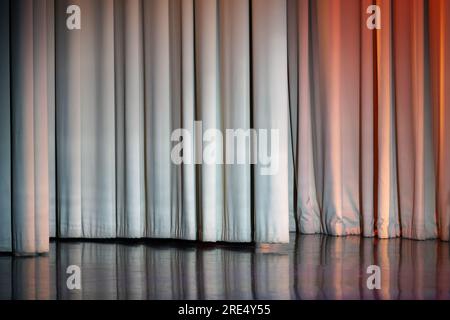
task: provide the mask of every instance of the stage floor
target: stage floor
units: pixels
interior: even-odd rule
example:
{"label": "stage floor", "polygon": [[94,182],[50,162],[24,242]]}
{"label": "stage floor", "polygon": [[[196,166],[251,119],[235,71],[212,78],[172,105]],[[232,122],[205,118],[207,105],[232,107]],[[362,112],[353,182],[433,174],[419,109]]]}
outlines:
{"label": "stage floor", "polygon": [[[450,243],[438,241],[416,241],[404,239],[381,240],[356,237],[335,237],[320,235],[291,235],[290,245],[260,245],[206,244],[182,241],[94,242],[52,241],[49,255],[34,257],[15,257],[8,255],[0,255],[0,299],[450,299]],[[378,265],[381,269],[381,289],[367,289],[367,268],[371,265]],[[72,265],[79,266],[81,273],[81,289],[69,290],[67,280],[70,276],[66,269]]]}

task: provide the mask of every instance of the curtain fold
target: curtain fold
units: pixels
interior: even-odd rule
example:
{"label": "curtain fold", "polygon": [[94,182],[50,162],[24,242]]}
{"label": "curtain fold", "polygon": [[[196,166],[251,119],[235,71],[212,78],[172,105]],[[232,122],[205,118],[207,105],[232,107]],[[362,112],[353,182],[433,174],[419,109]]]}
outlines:
{"label": "curtain fold", "polygon": [[449,131],[450,121],[450,62],[450,41],[448,41],[450,36],[450,4],[443,0],[430,2],[429,10],[430,34],[430,52],[431,86],[430,90],[433,108],[433,119],[434,129],[433,133],[434,141],[435,171],[437,183],[436,190],[436,198],[438,233],[442,239],[450,240],[450,169],[448,165],[450,158],[450,135]]}
{"label": "curtain fold", "polygon": [[[53,49],[53,25],[49,18],[53,16],[53,1],[34,2],[29,0],[3,4],[2,14],[9,14],[2,23],[2,44],[7,48],[2,55],[2,94],[2,123],[2,130],[9,129],[2,138],[2,190],[0,222],[1,226],[1,249],[11,250],[21,254],[29,254],[47,252],[49,248],[50,217],[54,215],[54,173],[54,131],[51,123],[54,115]],[[4,33],[9,30],[10,37]],[[9,136],[10,142],[5,141]]]}
{"label": "curtain fold", "polygon": [[[222,124],[225,129],[231,129],[247,131],[251,129],[251,103],[250,46],[250,3],[246,1],[232,0],[230,1],[220,1],[219,11],[220,29],[220,68],[221,72],[220,95],[220,101],[223,112],[223,119]],[[252,238],[252,229],[251,168],[250,163],[238,164],[227,164],[227,155],[244,154],[249,160],[250,154],[244,145],[237,145],[225,144],[224,179],[224,206],[223,239],[227,241],[240,242],[250,242]]]}
{"label": "curtain fold", "polygon": [[[115,128],[114,27],[114,14],[113,5],[114,1],[89,1],[71,2],[57,1],[55,10],[56,24],[56,90],[57,160],[59,197],[57,202],[60,222],[60,237],[90,237],[111,238],[116,236],[116,203]],[[66,27],[66,8],[71,4],[79,4],[82,8],[83,29],[71,32]]]}
{"label": "curtain fold", "polygon": [[11,232],[12,228],[11,221],[11,191],[11,117],[10,94],[10,20],[9,11],[10,3],[4,0],[0,4],[0,47],[2,48],[0,51],[0,139],[0,216],[0,251],[12,251],[12,243]]}
{"label": "curtain fold", "polygon": [[[278,162],[278,173],[271,175],[261,175],[263,165],[259,160],[254,167],[254,191],[255,233],[254,237],[256,242],[287,242],[289,238],[289,226],[288,166],[288,85],[287,62],[287,25],[286,2],[277,0],[263,1],[254,0],[252,4],[252,54],[253,108],[252,112],[253,127],[261,133],[260,129],[269,131],[273,129],[278,130],[279,135]],[[261,135],[259,135],[257,150],[259,157],[261,149]],[[266,36],[270,33],[271,37]]]}
{"label": "curtain fold", "polygon": [[[47,252],[49,237],[76,238],[173,238],[204,241],[255,242],[289,242],[289,231],[349,235],[449,240],[450,230],[450,120],[449,101],[450,5],[444,0],[201,0],[44,0],[14,0],[0,3],[0,250],[22,254]],[[66,25],[68,5],[78,5],[81,10],[81,30],[69,30]],[[375,4],[381,9],[381,29],[369,30],[366,25],[368,6]],[[276,153],[276,171],[267,175],[267,163],[257,161]],[[184,163],[173,161],[176,144],[182,142]],[[237,132],[245,133],[244,143],[229,144],[227,130],[237,142]],[[230,163],[230,156],[236,158],[245,154],[246,163]],[[262,154],[264,137],[270,145],[268,154]],[[213,163],[204,160],[204,153],[212,157]]]}
{"label": "curtain fold", "polygon": [[142,2],[135,0],[129,1],[115,0],[114,5],[114,45],[115,97],[116,179],[116,208],[117,236],[137,238],[144,236],[146,228],[145,171],[144,124],[144,99],[145,95],[144,84],[144,72],[142,68],[144,55],[142,38],[143,40]]}
{"label": "curtain fold", "polygon": [[[445,58],[448,39],[447,4],[443,1],[405,1],[401,0],[359,1],[300,1],[289,1],[290,7],[298,13],[288,20],[289,27],[298,30],[290,33],[289,40],[294,48],[289,51],[290,70],[290,112],[294,137],[293,155],[297,190],[296,222],[298,231],[306,233],[323,232],[336,235],[359,234],[384,238],[400,236],[416,239],[440,238],[448,241],[448,212],[444,199],[449,195],[447,172],[443,165],[447,153],[446,142],[450,135],[445,129],[446,100],[445,71],[448,67]],[[374,3],[381,8],[382,29],[370,31],[365,25],[367,17],[366,8]]]}

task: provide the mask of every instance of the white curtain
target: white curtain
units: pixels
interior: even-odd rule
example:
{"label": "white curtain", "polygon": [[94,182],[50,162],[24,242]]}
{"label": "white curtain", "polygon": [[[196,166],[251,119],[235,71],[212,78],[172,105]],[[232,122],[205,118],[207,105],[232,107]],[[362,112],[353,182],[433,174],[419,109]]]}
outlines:
{"label": "white curtain", "polygon": [[[382,30],[366,29],[368,0],[20,0],[1,2],[0,18],[0,250],[22,254],[48,251],[49,237],[92,238],[175,238],[206,241],[257,242],[289,242],[289,231],[340,235],[359,234],[384,238],[400,236],[417,239],[439,238],[450,240],[450,142],[449,117],[450,5],[444,0],[377,0],[382,12]],[[273,175],[261,175],[262,164],[175,164],[171,159],[171,133],[180,127],[194,132],[195,121],[202,121],[203,129],[279,129],[278,172]],[[81,10],[81,30],[67,30],[67,6],[78,5]],[[204,146],[193,135],[190,141],[197,154]],[[226,145],[217,155],[221,159],[230,151]]]}
{"label": "white curtain", "polygon": [[[249,129],[250,125],[250,26],[249,3],[244,1],[133,1],[76,1],[82,11],[82,30],[73,32],[66,29],[64,11],[71,2],[57,1],[55,10],[56,22],[56,65],[65,67],[56,69],[56,103],[59,237],[141,237],[198,239],[206,241],[251,242],[251,165],[203,165],[197,168],[189,164],[178,166],[171,162],[171,132],[178,127],[193,130],[194,120],[201,120],[205,131],[209,128]],[[288,107],[286,57],[286,36],[272,39],[254,38],[254,45],[260,49],[254,51],[255,69],[264,70],[265,74],[254,88],[257,100],[270,90],[273,101],[260,101],[261,110],[254,110],[254,127],[283,129],[287,136]],[[262,241],[287,241],[287,163],[281,163],[280,174],[268,179],[255,175],[255,226],[255,239]],[[263,18],[271,8],[256,2],[253,22],[262,36],[273,29],[282,34],[286,32],[285,3],[277,1],[271,5],[278,13],[271,24],[266,24]],[[281,57],[280,63],[266,69],[264,61]],[[280,149],[287,161],[287,140]],[[278,86],[271,86],[273,79],[277,79]]]}

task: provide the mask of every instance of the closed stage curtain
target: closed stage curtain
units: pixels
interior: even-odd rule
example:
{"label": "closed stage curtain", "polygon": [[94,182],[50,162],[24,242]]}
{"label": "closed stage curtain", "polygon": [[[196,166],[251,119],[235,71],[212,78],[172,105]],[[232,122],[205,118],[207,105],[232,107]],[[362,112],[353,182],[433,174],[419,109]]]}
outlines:
{"label": "closed stage curtain", "polygon": [[[347,235],[450,240],[450,3],[445,0],[42,0],[15,0],[0,2],[0,250],[20,254],[48,252],[50,237],[75,238],[170,238],[207,241],[288,243],[290,231]],[[200,136],[209,129],[278,130],[277,172],[264,176],[262,162],[238,164],[176,163],[171,159],[173,131],[180,128],[196,133],[196,123],[201,120]],[[69,5],[80,6],[81,29],[69,30],[66,25]],[[370,30],[366,24],[370,4],[380,6],[381,29]],[[182,141],[193,146],[193,159],[208,145],[194,134]],[[215,153],[216,161],[235,151],[225,143]],[[244,154],[256,155],[249,143],[238,146]]]}

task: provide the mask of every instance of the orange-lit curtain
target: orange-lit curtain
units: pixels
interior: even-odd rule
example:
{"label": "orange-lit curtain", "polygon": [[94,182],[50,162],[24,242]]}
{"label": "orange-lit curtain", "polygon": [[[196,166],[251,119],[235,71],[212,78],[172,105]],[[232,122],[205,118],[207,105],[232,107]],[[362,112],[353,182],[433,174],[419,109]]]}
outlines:
{"label": "orange-lit curtain", "polygon": [[429,10],[430,35],[429,39],[430,47],[430,75],[431,79],[430,86],[430,91],[433,114],[433,135],[434,167],[436,178],[436,217],[438,228],[438,233],[441,238],[448,241],[450,238],[450,131],[450,20],[450,3],[444,0],[434,1],[430,1]]}
{"label": "orange-lit curtain", "polygon": [[[322,232],[335,235],[360,234],[367,236],[377,235],[383,238],[401,236],[416,239],[439,238],[449,240],[450,193],[447,163],[449,159],[448,102],[448,45],[450,38],[448,17],[449,5],[446,1],[366,0],[319,1],[294,0],[287,3],[297,15],[290,15],[289,26],[295,24],[297,32],[290,32],[289,40],[296,48],[290,50],[290,106],[294,141],[292,149],[292,167],[296,180],[296,206],[291,208],[296,212],[295,219],[298,230],[308,233]],[[372,4],[379,5],[381,10],[381,30],[366,29],[367,7]]]}
{"label": "orange-lit curtain", "polygon": [[11,251],[12,247],[11,232],[11,123],[10,94],[10,83],[9,70],[10,66],[9,55],[10,48],[9,37],[10,22],[9,15],[9,2],[4,1],[0,3],[0,95],[0,188],[0,251]]}

